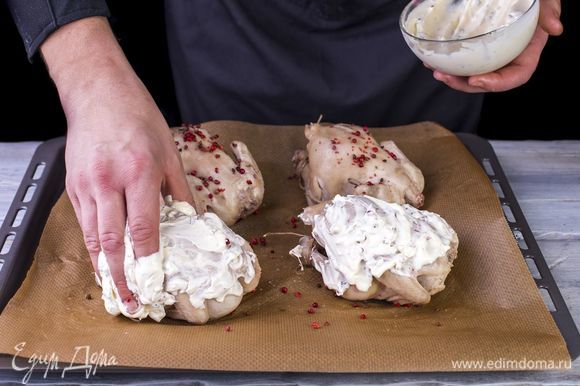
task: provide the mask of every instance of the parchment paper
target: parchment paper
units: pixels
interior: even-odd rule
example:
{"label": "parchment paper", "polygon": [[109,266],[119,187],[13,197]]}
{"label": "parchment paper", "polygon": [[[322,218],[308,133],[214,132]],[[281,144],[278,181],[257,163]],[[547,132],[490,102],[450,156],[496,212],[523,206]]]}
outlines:
{"label": "parchment paper", "polygon": [[[0,316],[0,352],[14,356],[17,343],[25,342],[20,356],[56,353],[62,362],[71,361],[76,347],[89,346],[91,351],[116,356],[118,364],[125,366],[217,370],[331,372],[374,372],[503,370],[499,368],[457,368],[453,361],[566,361],[569,356],[560,333],[543,303],[521,254],[504,218],[493,188],[477,163],[453,134],[431,122],[406,127],[371,130],[378,140],[394,139],[403,151],[422,169],[426,180],[425,209],[440,213],[458,233],[460,244],[458,259],[447,281],[447,288],[426,306],[405,308],[379,302],[353,304],[320,287],[322,279],[314,269],[298,270],[298,261],[286,253],[299,241],[295,236],[268,237],[267,245],[254,247],[264,272],[257,292],[246,296],[234,314],[205,326],[194,326],[172,320],[136,322],[106,314],[74,213],[65,194],[52,211],[25,282]],[[296,179],[289,179],[293,172],[290,160],[294,150],[305,146],[303,127],[261,126],[236,122],[214,122],[203,125],[219,136],[223,144],[238,138],[247,143],[262,170],[266,185],[265,201],[258,213],[234,226],[234,230],[248,239],[268,232],[309,231],[305,226],[291,227],[290,218],[298,214],[306,202]],[[315,314],[306,313],[312,302],[320,304]],[[320,322],[321,329],[310,328],[313,321]],[[281,286],[290,289],[286,295],[280,292]]]}

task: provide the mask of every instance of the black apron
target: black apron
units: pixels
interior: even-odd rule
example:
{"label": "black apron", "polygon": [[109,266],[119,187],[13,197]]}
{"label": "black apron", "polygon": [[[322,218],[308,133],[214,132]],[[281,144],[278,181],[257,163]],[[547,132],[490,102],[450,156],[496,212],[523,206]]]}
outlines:
{"label": "black apron", "polygon": [[178,102],[183,120],[190,122],[229,119],[268,124],[302,124],[316,121],[321,113],[326,121],[355,123],[370,126],[392,126],[426,120],[437,121],[453,131],[475,131],[478,122],[483,96],[457,92],[434,80],[431,71],[425,68],[405,44],[399,28],[398,18],[407,0],[170,0],[165,2],[168,42]]}

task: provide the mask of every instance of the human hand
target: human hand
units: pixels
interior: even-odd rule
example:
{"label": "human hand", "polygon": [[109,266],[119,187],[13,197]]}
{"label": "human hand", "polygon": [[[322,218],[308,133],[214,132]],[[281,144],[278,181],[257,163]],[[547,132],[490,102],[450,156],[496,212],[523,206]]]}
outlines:
{"label": "human hand", "polygon": [[159,251],[159,217],[160,193],[173,195],[174,199],[193,202],[170,131],[162,115],[144,86],[130,67],[109,28],[104,18],[90,18],[66,25],[53,34],[43,45],[41,49],[51,75],[57,86],[67,118],[68,132],[65,158],[67,171],[66,188],[84,235],[84,240],[96,272],[98,255],[101,249],[105,253],[118,292],[130,313],[138,308],[138,301],[127,287],[124,271],[124,259],[125,253],[124,236],[127,223],[134,246],[135,257],[147,256]]}
{"label": "human hand", "polygon": [[560,20],[561,8],[561,4],[560,0],[540,0],[540,7],[539,24],[533,37],[526,49],[512,62],[506,66],[496,71],[490,73],[468,77],[462,77],[450,75],[437,70],[433,72],[434,78],[457,90],[469,93],[494,92],[506,91],[520,86],[526,83],[531,77],[535,71],[539,62],[540,56],[547,42],[549,36],[558,36],[562,34],[563,30],[563,26]]}

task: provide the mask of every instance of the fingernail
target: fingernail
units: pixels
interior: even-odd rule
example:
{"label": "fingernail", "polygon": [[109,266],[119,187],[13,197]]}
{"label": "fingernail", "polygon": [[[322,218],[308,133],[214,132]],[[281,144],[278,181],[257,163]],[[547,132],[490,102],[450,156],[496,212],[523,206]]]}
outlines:
{"label": "fingernail", "polygon": [[482,81],[478,80],[478,81],[471,82],[471,86],[480,88],[484,88],[485,85],[484,84]]}
{"label": "fingernail", "polygon": [[129,297],[124,300],[124,302],[125,306],[128,312],[131,313],[135,312],[138,308],[138,304],[133,298]]}
{"label": "fingernail", "polygon": [[438,72],[434,72],[433,75],[436,80],[444,82],[446,81],[445,77],[440,73]]}

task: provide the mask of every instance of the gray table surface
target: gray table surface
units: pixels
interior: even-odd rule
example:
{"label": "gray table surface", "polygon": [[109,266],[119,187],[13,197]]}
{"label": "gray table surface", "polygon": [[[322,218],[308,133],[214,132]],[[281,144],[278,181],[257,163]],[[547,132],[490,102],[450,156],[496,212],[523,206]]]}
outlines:
{"label": "gray table surface", "polygon": [[[493,146],[532,230],[549,265],[577,326],[580,325],[580,141],[554,141],[550,142],[528,141],[491,141]],[[244,376],[244,384],[258,385],[269,384],[360,384],[381,383],[403,385],[425,384],[432,385],[448,384],[505,385],[534,385],[539,384],[562,385],[580,385],[580,358],[572,363],[572,370],[564,371],[504,373],[441,373],[419,374],[390,374],[367,377],[362,376],[298,375],[286,374],[276,375],[267,379],[257,376]],[[38,142],[0,143],[0,223],[2,222]],[[238,384],[240,379],[236,375],[201,373],[195,377],[202,384]],[[149,375],[145,374],[123,381],[128,382],[159,384],[160,380],[152,380]],[[186,384],[189,376],[172,374],[163,383]],[[19,379],[9,374],[0,374],[0,382]],[[63,382],[58,378],[43,380],[37,377],[35,381],[50,382]],[[111,382],[97,377],[91,381],[105,383]]]}

